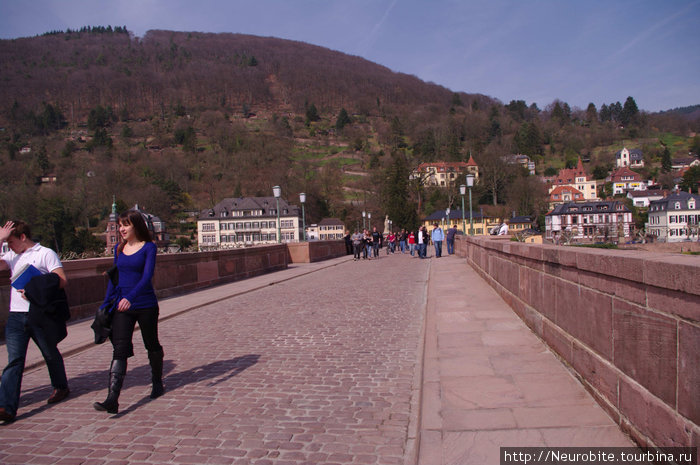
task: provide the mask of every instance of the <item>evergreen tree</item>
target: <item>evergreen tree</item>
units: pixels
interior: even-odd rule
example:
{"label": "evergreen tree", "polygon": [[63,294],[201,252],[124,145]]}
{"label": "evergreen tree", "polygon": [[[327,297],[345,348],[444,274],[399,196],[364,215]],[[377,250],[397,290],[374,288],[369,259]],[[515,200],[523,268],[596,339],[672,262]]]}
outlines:
{"label": "evergreen tree", "polygon": [[613,120],[618,123],[622,121],[621,120],[622,111],[623,109],[621,104],[619,101],[614,104],[610,105],[612,121]]}
{"label": "evergreen tree", "polygon": [[516,121],[522,121],[525,119],[526,115],[527,106],[525,101],[521,100],[512,100],[506,107],[510,112],[513,117]]}
{"label": "evergreen tree", "polygon": [[307,125],[311,122],[315,122],[320,120],[320,115],[319,117],[318,111],[314,104],[312,104],[307,107],[306,112],[306,119]]}
{"label": "evergreen tree", "polygon": [[382,188],[384,210],[396,227],[401,228],[411,229],[417,226],[418,222],[417,213],[417,207],[414,202],[410,200],[409,189],[409,181],[410,171],[409,166],[403,151],[392,152],[392,160],[390,165],[385,171]]}
{"label": "evergreen tree", "polygon": [[700,182],[700,166],[693,166],[688,169],[684,174],[681,182],[679,186],[681,189],[687,192],[690,191],[697,194],[699,191],[698,186]]}
{"label": "evergreen tree", "polygon": [[525,122],[521,126],[515,136],[514,141],[515,144],[519,153],[526,154],[532,156],[537,155],[542,153],[542,136],[539,129],[535,123]]}
{"label": "evergreen tree", "polygon": [[598,121],[598,113],[596,107],[594,103],[589,103],[589,104],[586,111],[586,118],[588,123],[591,124]]}
{"label": "evergreen tree", "polygon": [[662,154],[662,171],[665,172],[670,172],[672,168],[672,164],[671,155],[669,150],[668,147],[664,147],[664,150]]}
{"label": "evergreen tree", "polygon": [[637,105],[632,96],[628,96],[622,109],[620,113],[620,122],[626,126],[636,121],[639,112]]}
{"label": "evergreen tree", "polygon": [[559,123],[560,126],[565,124],[570,121],[570,117],[571,111],[569,105],[565,102],[563,103],[556,99],[552,108],[551,114],[551,118]]}
{"label": "evergreen tree", "polygon": [[336,129],[340,130],[344,128],[347,124],[351,124],[353,122],[352,121],[347,112],[345,108],[342,108],[337,118],[336,123]]}
{"label": "evergreen tree", "polygon": [[90,112],[88,116],[88,129],[93,131],[99,128],[104,128],[110,125],[113,118],[112,111],[110,107],[103,107],[99,104],[97,107],[93,108]]}

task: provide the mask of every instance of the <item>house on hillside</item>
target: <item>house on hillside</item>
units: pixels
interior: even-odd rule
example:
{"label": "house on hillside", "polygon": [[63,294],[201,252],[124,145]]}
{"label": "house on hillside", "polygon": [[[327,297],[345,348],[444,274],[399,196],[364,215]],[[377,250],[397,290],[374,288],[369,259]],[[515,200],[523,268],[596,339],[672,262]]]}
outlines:
{"label": "house on hillside", "polygon": [[225,198],[210,209],[203,210],[197,219],[198,241],[199,250],[220,249],[278,243],[278,225],[281,242],[299,242],[302,237],[302,228],[301,207],[289,204],[285,199],[279,198],[279,225],[277,221],[278,215],[276,197],[245,197],[243,198]]}
{"label": "house on hillside", "polygon": [[[410,180],[418,179],[425,187],[433,186],[442,187],[453,186],[457,186],[465,183],[465,175],[471,172],[470,167],[473,171],[473,166],[466,162],[432,162],[430,163],[422,163],[411,173]],[[478,174],[478,166],[476,171]]]}
{"label": "house on hillside", "polygon": [[638,149],[629,150],[626,148],[624,148],[616,153],[616,167],[619,168],[626,167],[639,168],[644,167],[643,152]]}
{"label": "house on hillside", "polygon": [[648,221],[645,225],[647,234],[652,236],[663,242],[670,242],[695,241],[700,240],[700,195],[683,192],[678,193],[650,202],[648,214]]}
{"label": "house on hillside", "polygon": [[551,194],[557,187],[561,186],[573,188],[583,194],[584,199],[590,201],[594,201],[598,199],[597,190],[597,181],[587,174],[583,166],[581,158],[579,158],[576,168],[560,170],[556,176],[547,180],[550,184],[548,191]]}
{"label": "house on hillside", "polygon": [[592,242],[627,239],[634,235],[634,225],[631,211],[621,201],[599,201],[597,202],[569,203],[558,205],[545,216],[545,238],[557,242],[564,234],[577,241]]}
{"label": "house on hillside", "polygon": [[646,190],[647,184],[642,178],[642,176],[638,173],[625,166],[614,171],[609,178],[609,179],[613,186],[613,195],[620,195],[625,193],[630,190],[641,191]]}
{"label": "house on hillside", "polygon": [[673,159],[672,162],[672,169],[679,170],[689,168],[695,166],[700,166],[700,161],[697,156],[689,156],[689,157]]}
{"label": "house on hillside", "polygon": [[510,155],[506,155],[502,157],[505,162],[509,164],[519,165],[528,170],[529,175],[535,175],[535,163],[531,160],[529,156],[522,154],[512,154]]}

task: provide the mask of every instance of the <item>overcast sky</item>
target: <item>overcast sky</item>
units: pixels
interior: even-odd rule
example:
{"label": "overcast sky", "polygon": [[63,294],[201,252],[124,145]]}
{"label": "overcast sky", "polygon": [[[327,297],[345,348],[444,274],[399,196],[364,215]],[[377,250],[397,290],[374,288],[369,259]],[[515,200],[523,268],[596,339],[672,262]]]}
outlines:
{"label": "overcast sky", "polygon": [[598,107],[633,96],[641,110],[656,111],[700,103],[700,0],[248,0],[0,0],[0,39],[27,37],[50,31],[101,25],[125,26],[138,37],[150,29],[213,32],[232,32],[297,40],[360,56],[399,72],[407,73],[456,91],[485,94],[507,103],[511,100],[523,100],[543,108],[557,98],[582,109],[592,102]]}

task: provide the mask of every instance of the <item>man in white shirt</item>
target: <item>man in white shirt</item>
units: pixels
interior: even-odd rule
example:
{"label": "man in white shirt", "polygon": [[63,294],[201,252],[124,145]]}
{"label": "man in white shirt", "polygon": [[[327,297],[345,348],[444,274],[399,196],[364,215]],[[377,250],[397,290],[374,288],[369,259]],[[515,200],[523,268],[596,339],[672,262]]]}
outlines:
{"label": "man in white shirt", "polygon": [[[8,358],[8,365],[3,371],[0,383],[0,421],[10,422],[15,419],[19,405],[20,391],[29,339],[32,339],[38,346],[46,362],[54,391],[46,402],[51,403],[60,402],[68,396],[69,392],[63,359],[55,343],[49,340],[43,328],[33,323],[29,318],[29,302],[25,297],[23,292],[12,287],[9,313],[5,329]],[[24,265],[31,264],[43,274],[54,273],[59,277],[59,288],[64,288],[67,282],[66,276],[59,258],[54,251],[32,241],[29,226],[25,223],[8,221],[0,230],[0,247],[6,241],[10,250],[2,256],[2,263],[8,265],[12,274]]]}

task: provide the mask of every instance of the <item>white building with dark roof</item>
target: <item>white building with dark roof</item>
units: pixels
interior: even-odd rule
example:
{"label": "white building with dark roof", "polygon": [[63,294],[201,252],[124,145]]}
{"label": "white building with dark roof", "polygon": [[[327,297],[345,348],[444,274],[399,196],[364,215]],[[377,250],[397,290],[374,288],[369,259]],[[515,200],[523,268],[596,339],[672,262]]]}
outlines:
{"label": "white building with dark roof", "polygon": [[647,234],[655,237],[661,242],[676,242],[700,240],[699,226],[700,222],[700,195],[683,192],[680,192],[650,203],[648,214],[648,221],[645,225]]}
{"label": "white building with dark roof", "polygon": [[[277,199],[270,197],[225,198],[210,209],[203,210],[197,219],[198,239],[199,250],[222,249],[267,244],[273,244],[278,242],[278,224]],[[279,222],[280,242],[298,242],[303,237],[301,227],[301,209],[281,198],[279,198]]]}
{"label": "white building with dark roof", "polygon": [[640,168],[644,166],[643,152],[639,149],[635,149],[629,150],[626,148],[624,148],[616,153],[616,167],[619,168],[625,167]]}

